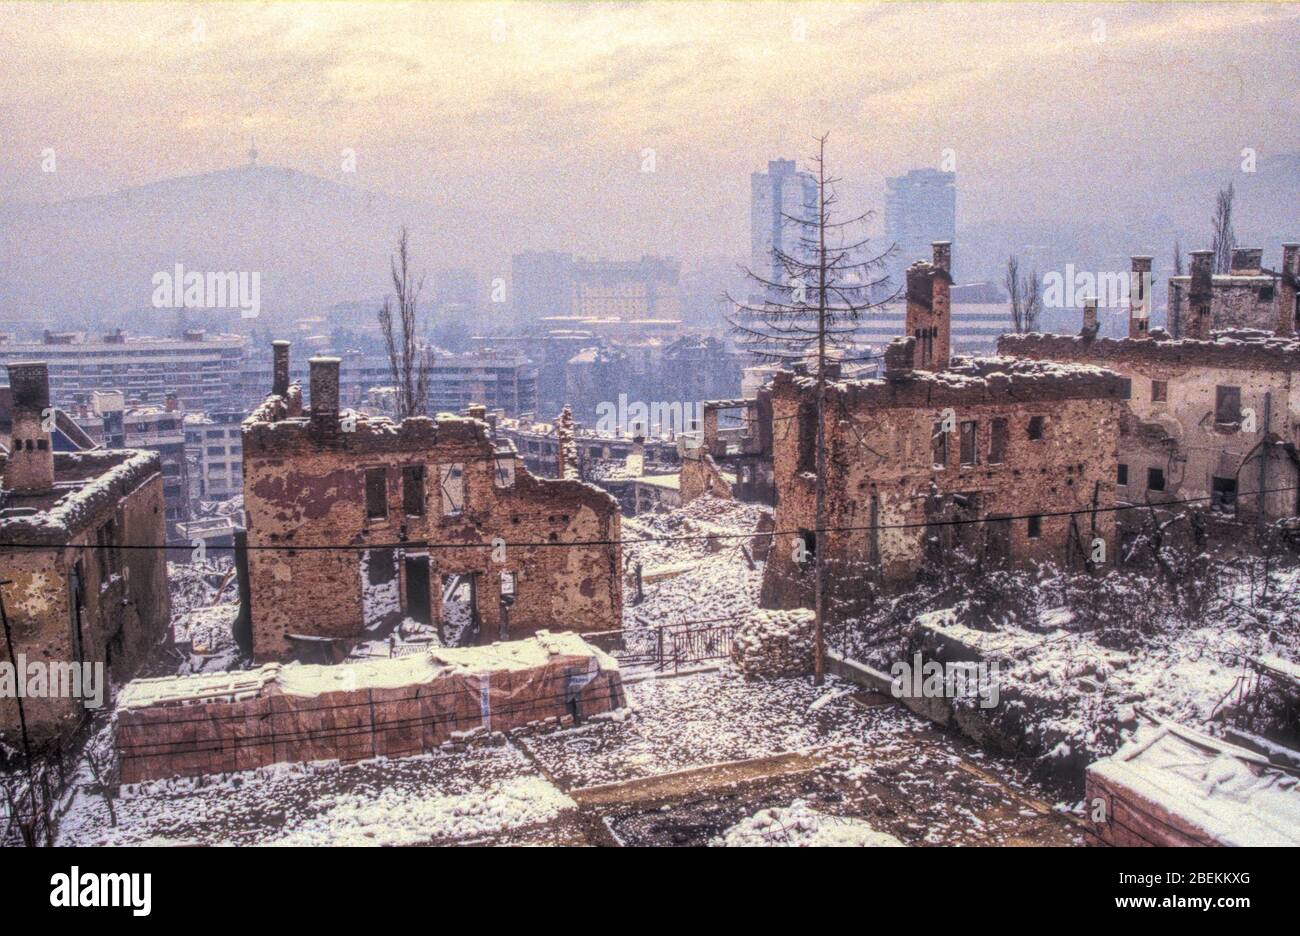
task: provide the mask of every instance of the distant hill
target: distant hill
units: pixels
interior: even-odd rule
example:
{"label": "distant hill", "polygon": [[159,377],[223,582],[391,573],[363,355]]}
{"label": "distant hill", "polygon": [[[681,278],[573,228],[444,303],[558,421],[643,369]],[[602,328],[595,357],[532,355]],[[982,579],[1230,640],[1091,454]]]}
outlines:
{"label": "distant hill", "polygon": [[[300,314],[346,298],[386,291],[388,259],[400,224],[407,223],[416,234],[424,218],[414,204],[284,168],[250,165],[216,172],[164,180],[107,195],[43,204],[0,204],[0,320],[43,320],[93,327],[126,314],[151,314],[152,276],[182,263],[187,270],[261,272],[262,307],[268,316]],[[158,330],[152,323],[139,323],[139,330]]]}

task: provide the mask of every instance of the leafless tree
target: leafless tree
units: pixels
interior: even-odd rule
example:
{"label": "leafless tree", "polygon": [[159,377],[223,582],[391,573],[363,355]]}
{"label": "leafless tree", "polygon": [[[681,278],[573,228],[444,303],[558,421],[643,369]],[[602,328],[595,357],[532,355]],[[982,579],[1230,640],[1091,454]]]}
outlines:
{"label": "leafless tree", "polygon": [[423,274],[417,282],[413,280],[409,270],[408,230],[403,226],[399,234],[397,255],[390,257],[390,272],[396,296],[386,296],[377,316],[385,339],[391,373],[397,393],[396,415],[399,419],[424,414],[427,409],[428,373],[432,351],[420,346],[417,331],[417,311],[418,299],[424,284]]}
{"label": "leafless tree", "polygon": [[1010,300],[1013,329],[1018,333],[1032,332],[1037,330],[1041,311],[1042,297],[1041,276],[1036,270],[1029,274],[1021,276],[1018,258],[1013,255],[1008,258],[1004,283]]}
{"label": "leafless tree", "polygon": [[806,205],[800,215],[782,213],[782,223],[798,235],[791,251],[773,246],[774,268],[782,282],[746,269],[747,277],[763,289],[762,299],[743,303],[728,296],[734,312],[728,317],[739,346],[762,361],[789,365],[802,364],[816,367],[816,486],[814,572],[814,682],[820,685],[824,679],[824,588],[826,549],[821,541],[827,526],[825,482],[826,466],[825,414],[828,360],[843,364],[867,360],[854,340],[860,318],[892,300],[898,293],[874,299],[889,291],[889,278],[883,267],[895,248],[879,253],[871,251],[867,237],[857,238],[852,233],[870,219],[870,212],[839,220],[837,186],[840,180],[829,175],[825,154],[827,135],[822,135],[812,161],[816,177],[816,204]]}
{"label": "leafless tree", "polygon": [[1232,251],[1237,245],[1232,223],[1232,212],[1234,197],[1233,183],[1229,183],[1228,187],[1218,192],[1215,211],[1212,221],[1213,227],[1213,237],[1211,247],[1214,253],[1214,272],[1222,274],[1230,273]]}

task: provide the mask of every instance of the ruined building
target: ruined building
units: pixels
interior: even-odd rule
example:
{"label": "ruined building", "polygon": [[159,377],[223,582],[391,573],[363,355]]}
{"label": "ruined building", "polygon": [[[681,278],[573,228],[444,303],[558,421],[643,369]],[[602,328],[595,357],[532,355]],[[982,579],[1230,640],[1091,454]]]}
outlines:
{"label": "ruined building", "polygon": [[[688,434],[678,441],[682,464],[680,476],[681,502],[686,503],[704,494],[772,505],[775,495],[773,480],[773,433],[771,392],[766,388],[760,388],[755,399],[707,400],[703,405],[703,425],[701,431]],[[728,414],[737,425],[719,425],[723,414]]]}
{"label": "ruined building", "polygon": [[936,243],[933,263],[918,261],[907,270],[907,335],[888,346],[883,379],[829,380],[824,421],[827,448],[826,521],[823,533],[815,533],[816,380],[806,375],[779,372],[771,383],[776,535],[764,574],[761,601],[767,607],[811,606],[816,552],[825,550],[830,617],[854,613],[876,585],[887,588],[905,585],[930,564],[949,564],[958,550],[986,566],[1035,560],[1080,563],[1094,556],[1098,539],[1113,548],[1114,515],[1090,508],[1113,503],[1119,432],[1129,382],[1116,373],[1093,366],[1054,364],[997,357],[949,359],[949,244]]}
{"label": "ruined building", "polygon": [[288,342],[276,342],[273,391],[243,425],[244,491],[248,533],[253,649],[257,661],[290,659],[312,644],[344,648],[363,637],[376,618],[441,623],[453,614],[468,617],[464,641],[485,643],[528,635],[538,630],[595,631],[620,627],[622,596],[618,506],[612,497],[581,481],[537,479],[521,466],[515,449],[494,445],[485,420],[445,415],[394,420],[339,411],[337,358],[310,360],[310,409],[303,407],[301,387],[290,384]]}
{"label": "ruined building", "polygon": [[[98,686],[107,705],[109,693],[97,674],[87,681],[85,664],[99,664],[115,685],[132,675],[166,633],[170,613],[164,550],[121,547],[163,545],[165,534],[163,479],[157,454],[133,450],[54,452],[51,437],[48,367],[44,362],[12,362],[8,366],[13,405],[11,435],[0,469],[0,581],[14,646],[0,648],[0,660],[8,668],[11,648],[19,671],[6,675],[27,687],[22,709],[29,735],[39,741],[75,727],[82,719],[86,697]],[[13,748],[19,747],[20,724],[15,684],[0,678],[0,737]],[[43,673],[41,693],[31,692],[31,676]]]}
{"label": "ruined building", "polygon": [[[998,352],[1013,357],[1102,366],[1129,377],[1132,389],[1121,431],[1115,481],[1118,498],[1137,503],[1184,500],[1245,520],[1270,520],[1300,514],[1300,456],[1300,346],[1290,320],[1277,319],[1273,332],[1239,329],[1205,332],[1206,325],[1215,321],[1213,300],[1207,300],[1208,252],[1193,253],[1197,302],[1192,304],[1191,335],[1178,340],[1161,330],[1147,329],[1141,302],[1132,302],[1128,339],[1096,339],[1088,320],[1095,317],[1095,300],[1087,301],[1082,335],[1003,335]],[[1291,274],[1279,278],[1276,298],[1285,309],[1295,308],[1297,250],[1286,248]],[[1134,257],[1135,274],[1147,258]]]}
{"label": "ruined building", "polygon": [[1189,274],[1169,278],[1168,320],[1170,333],[1176,338],[1209,339],[1211,331],[1246,328],[1257,329],[1283,336],[1295,335],[1300,327],[1300,307],[1297,303],[1296,279],[1300,276],[1300,244],[1283,244],[1281,268],[1275,271],[1262,266],[1263,250],[1258,248],[1240,248],[1232,251],[1231,270],[1226,274],[1213,274],[1213,251],[1191,251]]}

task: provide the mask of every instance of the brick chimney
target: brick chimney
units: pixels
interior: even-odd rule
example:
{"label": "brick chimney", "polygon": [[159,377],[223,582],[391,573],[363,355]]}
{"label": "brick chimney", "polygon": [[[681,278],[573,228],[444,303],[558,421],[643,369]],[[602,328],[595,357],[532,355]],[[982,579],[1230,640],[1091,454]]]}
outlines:
{"label": "brick chimney", "polygon": [[47,364],[43,362],[15,362],[7,365],[12,395],[12,420],[11,451],[5,471],[4,488],[19,494],[39,494],[52,490],[54,485],[54,463],[51,433],[44,428],[47,412],[51,415]]}
{"label": "brick chimney", "polygon": [[336,357],[314,357],[309,359],[310,377],[310,428],[316,435],[329,436],[336,434],[339,428],[339,377],[340,359]]}
{"label": "brick chimney", "polygon": [[934,242],[933,246],[933,262],[917,261],[906,270],[906,334],[916,339],[913,354],[913,368],[927,370],[941,370],[947,367],[949,362],[951,339],[950,291],[951,279],[948,268],[951,262],[951,246],[949,242]]}
{"label": "brick chimney", "polygon": [[286,340],[273,340],[272,344],[273,360],[273,379],[272,394],[282,397],[287,397],[290,383],[290,342]]}
{"label": "brick chimney", "polygon": [[1257,275],[1261,273],[1263,252],[1262,248],[1236,248],[1232,250],[1230,272],[1235,275]]}
{"label": "brick chimney", "polygon": [[1081,336],[1087,339],[1095,338],[1099,330],[1098,307],[1096,297],[1088,296],[1083,299],[1083,318]]}
{"label": "brick chimney", "polygon": [[1209,249],[1190,252],[1190,270],[1191,278],[1188,301],[1187,320],[1184,332],[1188,339],[1209,340],[1212,326],[1212,276],[1214,252]]}
{"label": "brick chimney", "polygon": [[1151,285],[1152,256],[1132,256],[1129,295],[1130,305],[1128,338],[1133,339],[1149,338],[1151,304],[1152,306]]}
{"label": "brick chimney", "polygon": [[915,354],[916,339],[912,336],[894,338],[886,347],[884,353],[885,378],[890,379],[903,379],[912,373]]}
{"label": "brick chimney", "polygon": [[1294,336],[1300,328],[1300,303],[1297,296],[1300,291],[1300,244],[1288,243],[1282,245],[1282,265],[1278,291],[1279,312],[1277,334],[1281,336]]}

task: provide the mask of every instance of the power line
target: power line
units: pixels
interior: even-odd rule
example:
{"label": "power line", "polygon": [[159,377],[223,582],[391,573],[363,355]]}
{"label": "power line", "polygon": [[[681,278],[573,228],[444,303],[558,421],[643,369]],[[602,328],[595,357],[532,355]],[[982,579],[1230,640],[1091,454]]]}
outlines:
{"label": "power line", "polygon": [[[633,545],[657,542],[681,542],[793,535],[805,532],[832,533],[925,528],[1072,516],[1087,516],[1131,510],[1156,509],[1213,501],[1217,496],[1212,494],[1199,497],[1175,499],[1154,503],[1124,503],[1055,511],[1044,511],[983,518],[962,518],[797,529],[648,536],[631,538],[574,540],[568,541],[509,541],[473,543],[412,540],[378,543],[330,544],[247,544],[243,546],[211,546],[211,550],[287,552],[406,550],[517,548],[568,548]],[[166,550],[187,551],[193,548],[188,544],[136,544],[104,545],[93,543],[34,544],[0,542],[0,548],[29,549],[47,549],[66,548],[86,550],[108,549],[119,550]],[[1296,492],[1300,485],[1251,491],[1238,492],[1237,499],[1273,493]]]}

